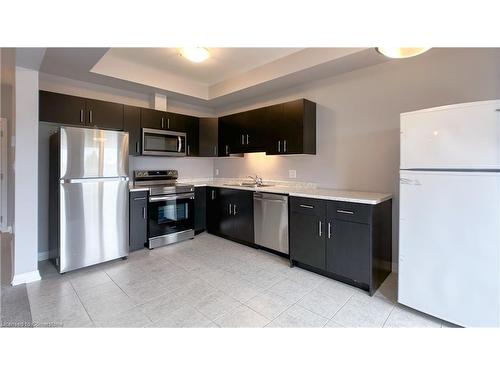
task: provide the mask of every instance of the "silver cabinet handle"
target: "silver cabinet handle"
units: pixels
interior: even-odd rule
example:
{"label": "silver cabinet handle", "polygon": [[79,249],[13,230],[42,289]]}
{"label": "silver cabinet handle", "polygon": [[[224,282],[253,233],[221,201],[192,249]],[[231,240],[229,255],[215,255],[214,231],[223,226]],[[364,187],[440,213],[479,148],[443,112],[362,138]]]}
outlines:
{"label": "silver cabinet handle", "polygon": [[328,226],[328,237],[330,240],[331,236],[331,224],[329,221]]}
{"label": "silver cabinet handle", "polygon": [[227,144],[225,147],[226,151],[226,155],[229,155],[229,147]]}
{"label": "silver cabinet handle", "polygon": [[315,207],[311,205],[302,204],[298,205],[303,208],[312,209]]}
{"label": "silver cabinet handle", "polygon": [[163,130],[164,127],[164,119],[162,116],[161,121],[161,126]]}
{"label": "silver cabinet handle", "polygon": [[146,207],[143,207],[142,209],[143,215],[143,219],[146,219]]}
{"label": "silver cabinet handle", "polygon": [[139,153],[139,143],[137,140],[136,144],[136,148],[135,146],[136,152],[137,153]]}
{"label": "silver cabinet handle", "polygon": [[171,119],[167,118],[167,128],[170,129],[170,120]]}
{"label": "silver cabinet handle", "polygon": [[241,138],[241,144],[244,145],[245,143],[244,135],[242,133]]}
{"label": "silver cabinet handle", "polygon": [[229,215],[233,214],[232,213],[232,206],[230,202],[229,204]]}
{"label": "silver cabinet handle", "polygon": [[319,221],[319,229],[318,227],[319,231],[319,237],[322,237],[322,223],[323,222]]}
{"label": "silver cabinet handle", "polygon": [[80,122],[83,123],[84,121],[84,111],[82,108],[80,111]]}
{"label": "silver cabinet handle", "polygon": [[285,140],[283,141],[284,145],[284,152],[288,151],[287,150],[287,141]]}
{"label": "silver cabinet handle", "polygon": [[236,215],[237,213],[237,207],[234,203],[233,211],[233,215]]}
{"label": "silver cabinet handle", "polygon": [[215,198],[215,190],[212,190],[211,193],[211,199],[214,200]]}
{"label": "silver cabinet handle", "polygon": [[141,197],[137,198],[134,198],[134,201],[137,201],[146,200],[146,197]]}
{"label": "silver cabinet handle", "polygon": [[187,145],[187,155],[190,155],[190,145]]}
{"label": "silver cabinet handle", "polygon": [[249,136],[247,133],[246,138],[246,143],[248,146],[249,142]]}
{"label": "silver cabinet handle", "polygon": [[178,136],[178,152],[181,152],[182,146],[182,140],[181,136]]}
{"label": "silver cabinet handle", "polygon": [[337,210],[337,213],[339,213],[353,215],[354,213],[353,211],[343,210]]}
{"label": "silver cabinet handle", "polygon": [[278,153],[281,152],[281,141],[278,141]]}
{"label": "silver cabinet handle", "polygon": [[217,146],[214,146],[214,156],[217,156]]}
{"label": "silver cabinet handle", "polygon": [[89,123],[92,123],[93,121],[93,115],[92,110],[89,110]]}

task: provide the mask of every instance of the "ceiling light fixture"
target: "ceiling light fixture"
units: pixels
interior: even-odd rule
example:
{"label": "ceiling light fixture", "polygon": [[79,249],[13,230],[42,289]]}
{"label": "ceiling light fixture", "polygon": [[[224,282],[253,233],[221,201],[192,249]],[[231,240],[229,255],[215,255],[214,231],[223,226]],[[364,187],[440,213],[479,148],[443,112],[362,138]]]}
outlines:
{"label": "ceiling light fixture", "polygon": [[377,47],[376,50],[381,54],[390,58],[407,58],[416,56],[428,51],[431,47],[406,47],[402,48],[384,47]]}
{"label": "ceiling light fixture", "polygon": [[210,55],[209,51],[205,48],[201,47],[185,47],[180,49],[180,54],[187,59],[193,62],[194,62],[198,63],[207,60]]}

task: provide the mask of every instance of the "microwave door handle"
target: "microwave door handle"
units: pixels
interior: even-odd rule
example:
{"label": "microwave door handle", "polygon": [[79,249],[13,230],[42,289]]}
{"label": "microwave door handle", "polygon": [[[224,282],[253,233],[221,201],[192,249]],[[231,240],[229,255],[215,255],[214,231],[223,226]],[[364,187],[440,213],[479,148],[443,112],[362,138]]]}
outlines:
{"label": "microwave door handle", "polygon": [[178,136],[178,151],[180,154],[182,147],[182,137],[180,136]]}

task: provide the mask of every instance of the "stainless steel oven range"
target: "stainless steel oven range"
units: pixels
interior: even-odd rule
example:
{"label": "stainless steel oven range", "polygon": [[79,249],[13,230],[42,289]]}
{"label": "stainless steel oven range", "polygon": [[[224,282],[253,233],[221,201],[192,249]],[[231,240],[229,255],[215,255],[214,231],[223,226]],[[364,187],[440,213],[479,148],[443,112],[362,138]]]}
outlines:
{"label": "stainless steel oven range", "polygon": [[148,187],[149,192],[148,201],[148,247],[150,249],[181,241],[194,238],[194,185],[182,184],[176,183],[178,176],[177,170],[139,170],[134,172],[134,185],[138,187]]}

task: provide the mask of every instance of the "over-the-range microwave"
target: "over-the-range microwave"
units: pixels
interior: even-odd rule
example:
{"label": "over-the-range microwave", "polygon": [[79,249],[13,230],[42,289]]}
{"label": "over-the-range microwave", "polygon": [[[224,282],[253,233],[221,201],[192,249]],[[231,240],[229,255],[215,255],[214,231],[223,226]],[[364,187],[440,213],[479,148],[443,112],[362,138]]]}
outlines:
{"label": "over-the-range microwave", "polygon": [[142,128],[142,155],[163,156],[186,156],[186,133],[182,132],[170,131],[147,128]]}

